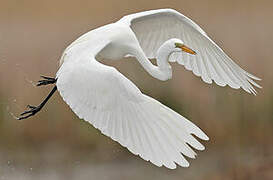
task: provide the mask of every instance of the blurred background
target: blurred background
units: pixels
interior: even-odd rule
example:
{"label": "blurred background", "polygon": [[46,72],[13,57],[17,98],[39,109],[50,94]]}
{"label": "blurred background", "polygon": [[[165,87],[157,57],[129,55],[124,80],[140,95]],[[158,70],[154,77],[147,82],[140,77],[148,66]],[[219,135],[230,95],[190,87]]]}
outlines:
{"label": "blurred background", "polygon": [[[187,180],[201,179],[205,180],[256,179],[273,179],[273,147],[272,143],[273,135],[273,50],[273,22],[273,2],[269,0],[230,0],[226,1],[208,0],[171,0],[165,1],[139,0],[135,1],[117,0],[80,0],[76,1],[58,0],[0,0],[0,138],[0,180],[31,180],[68,180],[76,179],[80,180],[91,179],[180,179]],[[116,21],[124,15],[140,11],[167,7],[174,8],[192,19],[201,26],[216,43],[242,67],[262,79],[259,83],[264,89],[258,89],[258,96],[251,95],[241,90],[234,90],[228,87],[220,87],[206,84],[182,66],[173,63],[173,79],[166,82],[161,82],[150,77],[134,59],[106,63],[114,66],[131,80],[145,93],[157,99],[189,119],[204,130],[210,138],[210,142],[202,142],[206,147],[206,151],[198,152],[197,160],[189,160],[191,164],[189,168],[179,168],[175,170],[169,170],[165,168],[159,168],[130,153],[124,148],[101,133],[83,120],[79,120],[57,93],[39,114],[29,119],[22,121],[17,121],[14,117],[25,110],[27,104],[38,105],[49,92],[51,87],[38,88],[34,86],[40,75],[54,76],[58,68],[58,61],[64,48],[79,36],[84,33],[99,26]]]}

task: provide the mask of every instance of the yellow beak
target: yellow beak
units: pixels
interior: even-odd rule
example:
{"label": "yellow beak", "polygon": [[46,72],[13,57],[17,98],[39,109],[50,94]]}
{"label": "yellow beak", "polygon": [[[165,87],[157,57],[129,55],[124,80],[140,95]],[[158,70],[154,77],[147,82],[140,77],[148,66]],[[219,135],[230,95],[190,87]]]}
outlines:
{"label": "yellow beak", "polygon": [[175,46],[181,49],[181,50],[190,54],[196,55],[195,54],[197,53],[195,51],[185,45],[178,43],[174,44],[177,45]]}
{"label": "yellow beak", "polygon": [[183,44],[180,48],[183,50],[181,51],[187,52],[187,53],[195,55],[197,53],[195,51],[184,45]]}

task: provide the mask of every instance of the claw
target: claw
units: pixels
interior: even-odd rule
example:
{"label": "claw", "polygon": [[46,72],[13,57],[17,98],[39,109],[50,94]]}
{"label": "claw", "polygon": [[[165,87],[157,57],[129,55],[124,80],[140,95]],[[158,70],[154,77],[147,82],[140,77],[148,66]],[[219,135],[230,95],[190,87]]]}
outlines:
{"label": "claw", "polygon": [[55,78],[48,77],[40,75],[42,76],[39,77],[41,77],[48,80],[55,80]]}
{"label": "claw", "polygon": [[27,111],[25,111],[19,115],[21,115],[21,116],[31,112],[31,110]]}
{"label": "claw", "polygon": [[39,82],[38,80],[37,86],[45,85],[50,84],[48,81],[49,80],[40,80]]}
{"label": "claw", "polygon": [[56,81],[56,79],[54,78],[44,76],[40,76],[44,79],[38,81],[37,86],[47,85],[50,84],[54,84]]}
{"label": "claw", "polygon": [[37,107],[36,106],[28,105],[27,104],[27,108],[33,109]]}
{"label": "claw", "polygon": [[[27,105],[27,108],[31,109],[29,110],[25,111],[19,115],[23,117],[16,118],[19,120],[25,119],[36,114],[41,109],[40,106],[36,107],[37,106]],[[22,116],[25,115],[27,116]],[[27,114],[29,115],[26,115]]]}
{"label": "claw", "polygon": [[20,120],[25,119],[31,116],[33,116],[33,114],[29,114],[29,115],[22,117],[17,118],[17,120]]}
{"label": "claw", "polygon": [[[54,87],[48,95],[40,104],[40,105],[37,106],[27,105],[27,107],[29,110],[25,111],[19,115],[22,116],[16,119],[20,120],[25,119],[31,116],[33,116],[43,108],[43,107],[51,97],[57,89],[57,88],[56,84]],[[57,79],[52,78],[52,81],[48,80],[47,81],[48,82],[44,85],[48,84],[52,84],[55,83]],[[40,80],[42,81],[46,81],[46,80]],[[44,82],[40,82],[42,83]],[[40,84],[42,85],[44,84]],[[49,82],[51,83],[48,83]],[[23,116],[24,115],[26,116]]]}

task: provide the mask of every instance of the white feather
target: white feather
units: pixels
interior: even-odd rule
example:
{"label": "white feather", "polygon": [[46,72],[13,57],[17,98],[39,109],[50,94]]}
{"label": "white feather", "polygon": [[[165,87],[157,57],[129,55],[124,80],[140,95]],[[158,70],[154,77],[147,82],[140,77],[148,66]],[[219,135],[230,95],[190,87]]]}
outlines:
{"label": "white feather", "polygon": [[[176,60],[174,56],[170,56],[170,62],[177,61],[179,64],[184,65],[187,70],[193,71],[194,74],[201,77],[204,82],[211,83],[213,79],[217,85],[222,86],[228,85],[233,88],[237,89],[240,87],[250,93],[256,94],[256,92],[252,85],[260,88],[262,87],[251,79],[258,80],[261,79],[245,71],[236,64],[235,66],[230,64],[235,64],[216,43],[212,41],[204,31],[194,22],[180,13],[172,9],[162,9],[158,10],[152,10],[129,15],[122,18],[119,22],[129,24],[138,39],[141,46],[146,55],[150,58],[155,58],[155,54],[160,45],[175,35],[177,38],[182,40],[185,44],[193,49],[197,52],[197,56],[193,56],[183,53],[182,60],[180,55]],[[157,38],[152,43],[148,42],[150,38],[144,38],[152,33]],[[164,27],[164,30],[158,31],[154,31],[158,27]],[[226,65],[221,62],[225,62],[229,64],[229,71]],[[142,36],[141,40],[137,37]],[[230,80],[232,76],[234,80]],[[148,46],[154,46],[152,48]],[[153,56],[149,55],[153,54]]]}
{"label": "white feather", "polygon": [[[204,146],[199,143],[194,137],[189,134],[193,133],[202,139],[207,140],[209,139],[201,130],[184,118],[157,101],[143,94],[127,79],[116,70],[107,66],[100,64],[94,60],[90,60],[80,64],[64,63],[62,70],[58,77],[57,86],[60,93],[63,98],[75,113],[80,117],[89,122],[102,131],[102,133],[121,143],[121,145],[128,147],[130,151],[148,161],[148,160],[159,166],[163,165],[169,168],[176,168],[175,162],[182,166],[188,166],[188,161],[179,153],[184,153],[188,156],[194,158],[195,154],[186,144],[187,143],[196,149],[203,150]],[[96,97],[100,97],[100,101],[93,101]],[[99,68],[105,71],[97,73]],[[97,83],[96,79],[100,79],[101,83]],[[92,104],[92,106],[87,106],[87,104]]]}
{"label": "white feather", "polygon": [[[199,128],[190,121],[151,97],[145,95],[128,79],[114,68],[99,63],[96,58],[101,57],[108,59],[120,59],[125,56],[135,56],[143,67],[153,76],[161,80],[166,80],[171,78],[170,68],[166,66],[168,61],[177,62],[201,78],[205,83],[212,83],[212,81],[221,86],[229,85],[233,88],[241,88],[250,93],[257,94],[252,85],[261,88],[254,80],[261,80],[242,69],[229,58],[207,35],[200,27],[188,18],[174,10],[167,9],[142,12],[126,16],[116,23],[107,25],[86,33],[67,47],[62,56],[60,62],[61,66],[56,75],[57,79],[57,87],[63,99],[78,116],[90,123],[104,134],[128,148],[129,151],[158,166],[165,166],[172,169],[176,168],[176,164],[185,167],[190,165],[184,156],[195,158],[196,154],[193,149],[204,150],[205,148],[193,135],[203,140],[209,140],[208,136]],[[178,38],[197,52],[195,56],[179,52],[168,54],[160,48],[172,38]],[[154,58],[160,54],[166,57],[159,56],[161,67],[152,65],[148,58]]]}

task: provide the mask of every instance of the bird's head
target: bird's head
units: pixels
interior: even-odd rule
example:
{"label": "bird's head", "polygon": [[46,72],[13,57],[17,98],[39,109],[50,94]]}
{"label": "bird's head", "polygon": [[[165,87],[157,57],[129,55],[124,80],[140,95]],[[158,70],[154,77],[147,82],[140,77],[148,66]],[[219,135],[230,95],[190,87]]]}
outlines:
{"label": "bird's head", "polygon": [[171,39],[175,42],[174,43],[175,50],[184,52],[194,55],[196,54],[196,52],[184,44],[184,42],[179,39]]}
{"label": "bird's head", "polygon": [[196,54],[196,52],[187,46],[186,46],[182,40],[175,38],[173,38],[168,40],[164,43],[168,46],[169,46],[171,51],[174,52],[182,52],[180,51],[184,52],[194,55]]}
{"label": "bird's head", "polygon": [[[196,55],[196,52],[187,46],[186,46],[182,40],[176,38],[172,38],[164,42],[159,48],[157,52],[157,57],[162,57],[169,56],[171,53],[176,52],[183,52],[188,53],[192,55]],[[174,61],[169,60],[172,62]]]}

